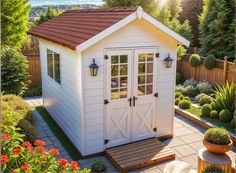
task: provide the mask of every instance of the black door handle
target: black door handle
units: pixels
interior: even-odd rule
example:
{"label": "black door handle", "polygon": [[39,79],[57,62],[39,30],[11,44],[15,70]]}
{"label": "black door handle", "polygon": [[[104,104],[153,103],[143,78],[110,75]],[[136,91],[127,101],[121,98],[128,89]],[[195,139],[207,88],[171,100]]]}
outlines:
{"label": "black door handle", "polygon": [[129,101],[129,106],[131,107],[132,102],[132,98],[131,97],[127,100]]}
{"label": "black door handle", "polygon": [[134,96],[133,97],[133,105],[135,108],[135,100],[139,99]]}

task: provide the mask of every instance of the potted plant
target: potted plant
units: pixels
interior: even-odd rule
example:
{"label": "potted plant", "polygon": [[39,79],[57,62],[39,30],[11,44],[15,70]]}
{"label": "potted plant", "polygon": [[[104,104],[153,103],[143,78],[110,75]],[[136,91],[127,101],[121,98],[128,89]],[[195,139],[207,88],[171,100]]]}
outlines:
{"label": "potted plant", "polygon": [[233,143],[228,132],[228,131],[223,128],[210,128],[204,133],[204,137],[203,142],[204,145],[208,151],[213,153],[222,154],[227,152],[231,150],[233,145]]}

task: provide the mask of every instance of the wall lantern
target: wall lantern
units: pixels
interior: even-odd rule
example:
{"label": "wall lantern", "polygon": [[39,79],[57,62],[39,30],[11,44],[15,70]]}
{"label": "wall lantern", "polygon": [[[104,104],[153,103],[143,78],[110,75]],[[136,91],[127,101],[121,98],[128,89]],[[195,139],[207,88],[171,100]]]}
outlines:
{"label": "wall lantern", "polygon": [[93,57],[93,63],[89,66],[91,75],[93,76],[97,76],[99,66],[95,63],[95,59]]}
{"label": "wall lantern", "polygon": [[170,56],[169,53],[168,55],[164,60],[164,61],[166,68],[171,68],[173,60]]}

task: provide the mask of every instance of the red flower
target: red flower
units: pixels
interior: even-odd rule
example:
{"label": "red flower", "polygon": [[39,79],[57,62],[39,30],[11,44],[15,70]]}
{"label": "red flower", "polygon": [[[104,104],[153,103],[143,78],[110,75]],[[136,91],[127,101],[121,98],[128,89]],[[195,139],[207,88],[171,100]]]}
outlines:
{"label": "red flower", "polygon": [[30,154],[33,155],[34,155],[34,152],[32,148],[30,148],[29,151]]}
{"label": "red flower", "polygon": [[44,153],[48,152],[49,151],[45,148],[41,146],[39,146],[39,152]]}
{"label": "red flower", "polygon": [[36,140],[34,143],[35,146],[45,146],[46,144],[44,141],[40,140]]}
{"label": "red flower", "polygon": [[60,165],[65,165],[69,162],[65,159],[63,158],[61,159],[59,159],[58,162]]}
{"label": "red flower", "polygon": [[20,167],[20,168],[25,171],[29,169],[29,165],[27,164],[23,165]]}
{"label": "red flower", "polygon": [[5,140],[9,140],[10,139],[10,135],[8,134],[2,134],[2,139]]}
{"label": "red flower", "polygon": [[1,165],[6,163],[10,160],[9,159],[7,155],[1,155],[1,159],[0,163]]}
{"label": "red flower", "polygon": [[21,149],[19,148],[14,148],[12,152],[14,153],[12,154],[16,154],[21,152]]}
{"label": "red flower", "polygon": [[22,143],[22,146],[28,148],[32,148],[32,144],[30,142],[26,141]]}
{"label": "red flower", "polygon": [[80,167],[78,166],[78,162],[74,161],[72,161],[70,165],[70,167],[74,170],[80,170]]}
{"label": "red flower", "polygon": [[54,148],[52,148],[51,150],[50,148],[50,153],[55,155],[59,155],[60,153],[58,149]]}

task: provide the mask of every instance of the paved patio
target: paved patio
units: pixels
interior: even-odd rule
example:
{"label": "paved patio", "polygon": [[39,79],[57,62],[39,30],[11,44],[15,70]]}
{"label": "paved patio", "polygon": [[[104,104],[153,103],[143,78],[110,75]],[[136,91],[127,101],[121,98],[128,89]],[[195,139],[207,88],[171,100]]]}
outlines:
{"label": "paved patio", "polygon": [[[171,148],[171,149],[175,151],[176,155],[176,160],[181,160],[189,163],[193,168],[197,168],[197,151],[203,147],[202,142],[203,134],[205,129],[197,125],[178,115],[175,115],[174,122],[174,138],[162,141]],[[71,160],[70,157],[47,125],[38,112],[35,110],[33,110],[35,116],[38,134],[38,138],[47,141],[47,147],[55,147],[59,149],[63,153],[59,156]],[[89,168],[95,160],[103,160],[108,168],[106,172],[118,172],[112,165],[110,161],[104,156],[98,156],[100,157],[95,157],[87,159],[79,160],[80,167],[84,167]],[[164,162],[147,167],[145,167],[131,172],[154,173],[161,173],[167,163],[171,161]],[[42,105],[42,98],[36,98],[36,100],[27,98],[29,99],[25,100],[32,106]],[[236,152],[235,146],[229,153],[232,157],[233,163],[235,166]]]}

